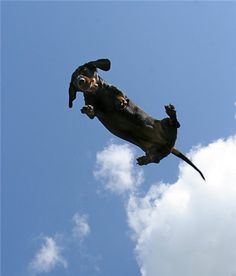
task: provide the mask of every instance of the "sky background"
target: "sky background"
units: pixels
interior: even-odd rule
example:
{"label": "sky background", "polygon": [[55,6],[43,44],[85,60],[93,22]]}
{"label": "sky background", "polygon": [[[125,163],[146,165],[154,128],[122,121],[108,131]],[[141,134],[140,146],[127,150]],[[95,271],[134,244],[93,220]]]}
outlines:
{"label": "sky background", "polygon": [[[235,161],[236,107],[236,2],[230,2],[60,2],[4,2],[1,7],[2,172],[2,276],[51,275],[116,276],[121,275],[172,276],[172,267],[176,274],[184,276],[193,275],[195,266],[204,269],[196,275],[216,276],[236,276],[236,252],[229,249],[232,244],[236,245],[236,219],[236,178],[233,165]],[[91,120],[79,112],[84,103],[82,95],[78,95],[72,110],[68,109],[68,88],[72,72],[81,64],[99,58],[110,58],[112,65],[110,72],[99,72],[104,79],[118,87],[147,112],[157,118],[164,118],[164,105],[170,103],[175,104],[181,124],[176,145],[182,152],[187,153],[194,149],[192,156],[196,164],[209,179],[209,184],[203,184],[199,175],[190,168],[184,167],[175,156],[169,156],[158,165],[152,164],[141,169],[135,165],[134,157],[142,154],[141,150],[113,136],[96,119]],[[205,251],[206,240],[194,247],[199,234],[208,238],[203,233],[210,234],[209,247]],[[187,268],[179,257],[196,256],[189,261],[193,268]],[[185,247],[178,243],[183,235],[191,242]],[[187,209],[178,217],[171,210],[182,210],[183,201]],[[221,265],[223,271],[213,271],[214,260]],[[210,206],[208,212],[196,213],[202,205],[208,209],[208,201]],[[200,226],[213,224],[215,229]],[[221,239],[229,233],[229,240]],[[228,229],[219,228],[224,223]],[[183,228],[184,222],[191,228]],[[219,195],[226,200],[221,203]],[[212,241],[212,231],[216,234]],[[226,261],[222,256],[230,256]]]}

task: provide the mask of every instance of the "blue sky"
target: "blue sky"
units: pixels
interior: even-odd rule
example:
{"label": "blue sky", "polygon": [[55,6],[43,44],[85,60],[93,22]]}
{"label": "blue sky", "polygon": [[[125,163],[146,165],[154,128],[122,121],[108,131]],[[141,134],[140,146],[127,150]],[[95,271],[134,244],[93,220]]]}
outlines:
{"label": "blue sky", "polygon": [[[232,2],[48,2],[11,2],[1,2],[1,18],[2,118],[2,275],[21,276],[37,274],[59,275],[141,275],[141,268],[148,270],[144,259],[137,261],[137,250],[142,258],[137,240],[131,238],[134,232],[139,233],[131,224],[129,204],[132,195],[126,193],[119,195],[105,185],[107,170],[102,175],[102,181],[94,176],[94,171],[101,170],[103,163],[96,168],[98,152],[102,152],[109,143],[122,145],[126,143],[113,136],[96,119],[90,120],[81,114],[80,109],[83,105],[83,97],[79,94],[72,110],[68,110],[68,87],[71,75],[77,66],[88,61],[100,58],[109,58],[113,64],[110,72],[100,72],[104,79],[120,88],[133,100],[156,118],[164,117],[164,105],[172,102],[176,107],[181,125],[176,146],[185,153],[199,145],[207,147],[212,142],[235,134],[236,94],[236,16],[236,3]],[[139,185],[139,193],[147,196],[152,183],[175,183],[179,175],[179,159],[170,155],[158,165],[149,165],[140,172],[145,180]],[[127,165],[137,178],[138,171],[131,156],[142,154],[140,150],[131,145],[124,154],[127,158]],[[55,257],[47,267],[45,263],[35,265],[44,245]],[[200,167],[204,173],[206,168]],[[138,180],[134,177],[131,182]]]}

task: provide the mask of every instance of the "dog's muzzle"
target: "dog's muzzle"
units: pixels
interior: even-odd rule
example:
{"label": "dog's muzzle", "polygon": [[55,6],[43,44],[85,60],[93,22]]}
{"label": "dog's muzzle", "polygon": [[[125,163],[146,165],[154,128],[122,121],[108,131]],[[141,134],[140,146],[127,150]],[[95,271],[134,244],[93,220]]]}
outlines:
{"label": "dog's muzzle", "polygon": [[81,76],[78,76],[74,83],[74,84],[77,88],[79,90],[86,93],[87,92],[94,92],[97,88],[96,79],[92,78],[92,79],[85,76],[79,75]]}

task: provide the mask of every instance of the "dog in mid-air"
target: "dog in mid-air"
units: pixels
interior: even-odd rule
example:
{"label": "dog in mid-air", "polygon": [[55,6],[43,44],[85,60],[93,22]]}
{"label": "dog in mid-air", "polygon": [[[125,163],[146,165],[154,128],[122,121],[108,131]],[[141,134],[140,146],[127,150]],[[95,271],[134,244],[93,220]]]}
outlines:
{"label": "dog in mid-air", "polygon": [[107,83],[97,74],[97,68],[106,71],[110,70],[111,63],[109,59],[99,59],[95,61],[91,61],[80,66],[76,69],[72,75],[69,90],[69,107],[72,108],[73,102],[76,98],[77,92],[82,92],[84,96],[85,104],[81,111],[82,113],[87,115],[91,119],[97,117],[100,122],[113,134],[141,148],[145,153],[145,155],[137,158],[138,165],[146,165],[150,163],[158,163],[165,157],[171,153],[185,161],[200,173],[201,177],[205,180],[204,176],[200,170],[184,155],[174,147],[177,136],[177,129],[181,126],[177,119],[175,107],[170,104],[164,107],[168,117],[161,120],[156,119],[152,117],[145,112],[116,87]]}

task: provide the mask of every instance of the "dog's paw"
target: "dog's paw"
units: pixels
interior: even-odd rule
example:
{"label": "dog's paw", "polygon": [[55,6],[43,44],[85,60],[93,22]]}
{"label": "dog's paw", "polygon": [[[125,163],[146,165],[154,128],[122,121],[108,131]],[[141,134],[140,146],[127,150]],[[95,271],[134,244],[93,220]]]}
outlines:
{"label": "dog's paw", "polygon": [[149,158],[146,156],[142,156],[140,157],[139,157],[135,160],[137,160],[137,164],[141,166],[143,165],[147,165],[149,162]]}
{"label": "dog's paw", "polygon": [[136,161],[137,159],[137,164],[141,166],[144,165],[146,165],[152,163],[157,163],[157,165],[160,161],[160,160],[156,155],[152,154],[147,154],[149,155],[142,156],[137,158]]}
{"label": "dog's paw", "polygon": [[81,113],[84,114],[88,115],[91,119],[92,118],[95,116],[94,109],[95,108],[91,105],[87,105],[85,106],[81,109]]}
{"label": "dog's paw", "polygon": [[127,107],[128,103],[128,99],[126,99],[126,98],[122,96],[118,96],[116,99],[115,106],[117,107],[115,108],[119,110],[123,110]]}
{"label": "dog's paw", "polygon": [[128,103],[126,99],[123,99],[120,103],[120,109],[124,110],[123,109],[125,108],[127,108],[125,107],[129,104]]}
{"label": "dog's paw", "polygon": [[168,105],[166,105],[165,108],[166,114],[171,118],[172,117],[176,117],[176,110],[174,106],[175,105],[170,104]]}

